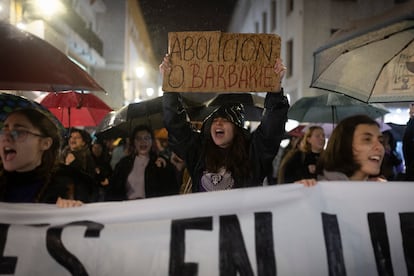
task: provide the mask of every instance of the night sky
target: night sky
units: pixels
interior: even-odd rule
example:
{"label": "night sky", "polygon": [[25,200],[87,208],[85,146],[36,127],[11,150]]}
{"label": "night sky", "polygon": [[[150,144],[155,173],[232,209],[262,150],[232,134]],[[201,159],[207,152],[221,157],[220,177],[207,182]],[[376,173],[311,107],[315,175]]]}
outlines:
{"label": "night sky", "polygon": [[142,10],[154,48],[155,57],[161,61],[163,56],[167,52],[168,40],[168,32],[191,31],[227,31],[227,27],[230,21],[233,10],[237,0],[138,0]]}

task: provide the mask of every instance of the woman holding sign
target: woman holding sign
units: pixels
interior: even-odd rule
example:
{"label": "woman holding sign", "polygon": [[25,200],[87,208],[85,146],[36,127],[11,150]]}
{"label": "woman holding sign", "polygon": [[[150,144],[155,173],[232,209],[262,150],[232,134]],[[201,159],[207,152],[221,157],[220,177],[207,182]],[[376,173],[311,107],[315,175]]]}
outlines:
{"label": "woman holding sign", "polygon": [[[212,191],[255,186],[260,186],[271,168],[273,159],[279,148],[280,142],[285,132],[285,126],[289,104],[279,84],[279,92],[267,93],[265,101],[265,110],[260,124],[254,132],[250,133],[244,128],[245,111],[243,105],[239,103],[227,103],[213,111],[204,121],[201,132],[194,130],[187,118],[187,113],[182,103],[180,94],[175,92],[165,92],[163,98],[164,122],[169,134],[169,142],[172,150],[186,162],[193,182],[192,191],[197,192]],[[279,58],[274,67],[274,71],[281,81],[286,69]],[[161,74],[168,73],[171,69],[170,57],[166,55],[160,67]]]}

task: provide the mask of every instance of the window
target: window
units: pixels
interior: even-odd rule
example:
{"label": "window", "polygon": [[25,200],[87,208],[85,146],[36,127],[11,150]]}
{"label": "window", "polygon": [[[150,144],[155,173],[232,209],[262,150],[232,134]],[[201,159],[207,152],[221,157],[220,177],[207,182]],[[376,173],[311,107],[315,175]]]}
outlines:
{"label": "window", "polygon": [[263,12],[262,15],[262,31],[263,33],[267,33],[267,12]]}
{"label": "window", "polygon": [[255,25],[255,33],[259,33],[259,24],[256,20]]}
{"label": "window", "polygon": [[288,0],[287,3],[287,12],[288,16],[292,11],[293,13],[294,7],[294,0]]}
{"label": "window", "polygon": [[330,29],[330,35],[332,35],[340,29],[335,28],[331,28],[333,29]]}
{"label": "window", "polygon": [[270,17],[271,15],[270,21],[271,19],[271,31],[274,31],[277,27],[277,4],[276,0],[272,0],[271,2],[270,13],[271,11]]}
{"label": "window", "polygon": [[293,73],[293,40],[288,40],[286,46],[286,54],[287,58],[286,63],[287,69],[286,73],[286,77],[291,77]]}

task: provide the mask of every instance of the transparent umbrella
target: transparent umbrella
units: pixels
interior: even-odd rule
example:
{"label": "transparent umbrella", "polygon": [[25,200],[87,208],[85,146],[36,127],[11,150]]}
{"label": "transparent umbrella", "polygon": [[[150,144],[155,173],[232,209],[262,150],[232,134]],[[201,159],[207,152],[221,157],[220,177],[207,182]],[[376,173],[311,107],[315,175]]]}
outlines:
{"label": "transparent umbrella", "polygon": [[383,116],[389,112],[385,107],[380,104],[368,104],[351,98],[345,95],[341,95],[336,93],[328,93],[319,96],[309,97],[304,97],[295,102],[290,108],[288,112],[288,118],[301,122],[326,123],[336,124],[343,119],[352,115],[363,114],[367,115],[372,118],[375,119]]}
{"label": "transparent umbrella", "polygon": [[347,95],[365,102],[379,103],[384,102],[391,102],[414,101],[414,1],[408,1],[407,3],[398,5],[393,9],[379,16],[356,22],[347,28],[336,33],[331,40],[314,52],[314,69],[311,86]]}

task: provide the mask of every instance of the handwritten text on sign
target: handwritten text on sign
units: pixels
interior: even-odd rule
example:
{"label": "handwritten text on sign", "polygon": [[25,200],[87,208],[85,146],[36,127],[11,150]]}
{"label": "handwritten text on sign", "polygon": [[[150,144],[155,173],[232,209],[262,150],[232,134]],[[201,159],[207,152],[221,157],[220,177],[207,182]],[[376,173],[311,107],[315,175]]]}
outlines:
{"label": "handwritten text on sign", "polygon": [[239,92],[276,91],[280,80],[273,70],[276,60],[280,55],[280,37],[273,34],[240,34],[216,32],[174,32],[168,34],[169,46],[169,54],[171,58],[172,68],[171,72],[163,78],[163,91],[182,92],[212,92],[235,91]]}

